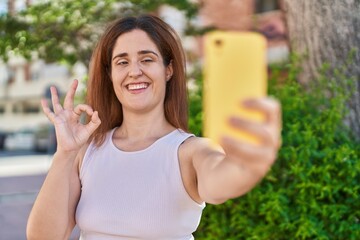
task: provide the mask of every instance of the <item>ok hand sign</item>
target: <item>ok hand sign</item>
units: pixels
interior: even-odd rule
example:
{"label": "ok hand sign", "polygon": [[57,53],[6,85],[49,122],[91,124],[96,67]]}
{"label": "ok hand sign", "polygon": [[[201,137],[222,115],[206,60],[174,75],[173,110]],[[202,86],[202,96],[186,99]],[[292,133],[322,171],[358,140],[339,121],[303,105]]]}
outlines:
{"label": "ok hand sign", "polygon": [[[42,99],[41,103],[44,112],[50,121],[54,124],[56,133],[58,151],[68,152],[79,151],[82,146],[86,143],[93,132],[97,129],[101,122],[97,111],[93,111],[91,106],[84,104],[80,104],[74,107],[74,96],[78,85],[78,81],[74,80],[69,91],[67,92],[63,107],[60,103],[57,91],[55,87],[50,87],[53,111],[48,106],[46,99]],[[85,125],[80,122],[80,116],[84,111],[92,119]]]}

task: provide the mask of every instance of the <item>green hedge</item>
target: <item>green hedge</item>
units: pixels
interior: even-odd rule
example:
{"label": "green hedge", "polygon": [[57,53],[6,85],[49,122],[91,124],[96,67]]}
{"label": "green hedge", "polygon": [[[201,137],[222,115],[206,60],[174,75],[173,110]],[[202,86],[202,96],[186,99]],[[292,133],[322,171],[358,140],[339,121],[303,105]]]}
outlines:
{"label": "green hedge", "polygon": [[[269,88],[270,94],[281,100],[283,112],[283,144],[278,156],[278,160],[264,180],[249,193],[241,197],[216,206],[210,204],[205,208],[202,221],[195,235],[197,240],[243,239],[360,239],[360,146],[351,135],[351,131],[343,125],[342,120],[347,111],[345,102],[350,94],[324,77],[311,86],[305,88],[297,82],[298,68],[295,63],[279,67],[272,67],[272,71]],[[190,94],[190,128],[197,133],[201,133],[201,98],[201,87],[196,94]],[[343,82],[347,80],[339,72],[337,77]],[[280,79],[285,71],[286,79]]]}

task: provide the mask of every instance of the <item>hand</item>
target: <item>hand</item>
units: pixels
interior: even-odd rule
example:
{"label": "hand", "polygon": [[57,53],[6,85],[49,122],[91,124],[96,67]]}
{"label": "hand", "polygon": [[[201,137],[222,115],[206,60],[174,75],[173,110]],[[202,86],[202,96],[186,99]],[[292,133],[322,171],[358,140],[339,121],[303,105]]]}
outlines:
{"label": "hand", "polygon": [[[97,111],[93,111],[91,107],[85,104],[79,104],[74,109],[74,96],[78,85],[78,81],[74,80],[69,91],[67,93],[64,102],[64,106],[60,105],[58,94],[55,87],[50,87],[53,111],[48,107],[47,99],[42,99],[41,104],[45,114],[55,127],[58,149],[56,150],[66,152],[79,151],[82,146],[86,143],[91,135],[101,123],[99,116]],[[92,119],[85,125],[80,123],[80,116],[84,112]]]}
{"label": "hand", "polygon": [[250,176],[256,178],[253,180],[257,181],[264,177],[276,159],[278,150],[281,145],[281,110],[279,102],[270,98],[263,98],[261,99],[253,99],[245,101],[241,104],[247,109],[257,111],[265,115],[265,120],[261,123],[245,119],[246,118],[232,117],[230,120],[230,125],[236,129],[247,132],[255,136],[261,142],[258,144],[252,144],[241,140],[228,137],[223,137],[222,145],[226,153],[228,159],[232,161],[248,172]]}

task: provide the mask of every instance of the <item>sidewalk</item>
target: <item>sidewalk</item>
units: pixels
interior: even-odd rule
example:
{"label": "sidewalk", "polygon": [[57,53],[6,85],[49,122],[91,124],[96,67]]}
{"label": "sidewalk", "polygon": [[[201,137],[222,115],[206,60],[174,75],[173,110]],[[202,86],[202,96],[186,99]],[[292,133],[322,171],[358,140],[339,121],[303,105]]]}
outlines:
{"label": "sidewalk", "polygon": [[[33,204],[43,182],[47,172],[51,164],[52,156],[50,155],[29,155],[27,156],[17,156],[5,157],[1,156],[0,161],[0,240],[26,240],[26,226],[28,217]],[[78,239],[79,233],[78,229],[76,227],[70,239]]]}
{"label": "sidewalk", "polygon": [[0,162],[0,177],[20,176],[29,175],[34,175],[43,174],[47,172],[51,164],[52,155],[30,155],[26,156],[19,156],[1,157]]}

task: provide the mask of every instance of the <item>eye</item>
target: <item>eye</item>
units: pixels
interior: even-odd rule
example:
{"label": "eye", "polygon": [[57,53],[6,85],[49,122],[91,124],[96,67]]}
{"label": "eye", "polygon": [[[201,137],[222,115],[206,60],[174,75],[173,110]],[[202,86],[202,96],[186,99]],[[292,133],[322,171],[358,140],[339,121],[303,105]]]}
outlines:
{"label": "eye", "polygon": [[146,63],[154,62],[153,61],[153,59],[151,58],[143,58],[145,59],[141,60],[141,62]]}
{"label": "eye", "polygon": [[128,61],[124,60],[120,60],[116,62],[116,65],[127,65],[128,63]]}

